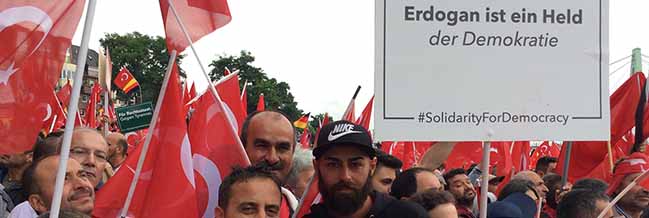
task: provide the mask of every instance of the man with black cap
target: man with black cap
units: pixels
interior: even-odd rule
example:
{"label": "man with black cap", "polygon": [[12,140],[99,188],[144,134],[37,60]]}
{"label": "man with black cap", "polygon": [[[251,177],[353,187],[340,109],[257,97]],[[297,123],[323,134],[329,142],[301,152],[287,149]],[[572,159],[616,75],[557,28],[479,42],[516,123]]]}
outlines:
{"label": "man with black cap", "polygon": [[309,218],[324,217],[398,217],[402,218],[415,217],[427,218],[427,213],[422,207],[411,202],[399,201],[384,194],[371,191],[371,174],[375,170],[377,162],[375,155],[375,150],[371,147],[372,141],[366,129],[347,121],[337,121],[323,126],[318,137],[317,146],[313,151],[315,171],[319,178],[319,189],[324,202],[312,206],[310,214],[304,216]]}

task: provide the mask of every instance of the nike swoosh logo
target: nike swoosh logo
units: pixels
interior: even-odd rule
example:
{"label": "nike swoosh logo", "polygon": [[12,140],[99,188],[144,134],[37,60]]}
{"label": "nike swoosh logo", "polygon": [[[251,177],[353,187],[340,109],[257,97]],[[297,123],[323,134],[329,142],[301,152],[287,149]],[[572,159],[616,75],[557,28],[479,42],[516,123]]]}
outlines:
{"label": "nike swoosh logo", "polygon": [[333,132],[328,135],[328,141],[333,141],[343,136],[354,133],[362,133],[359,131],[346,131],[348,132],[343,132],[339,134],[333,135],[332,134]]}

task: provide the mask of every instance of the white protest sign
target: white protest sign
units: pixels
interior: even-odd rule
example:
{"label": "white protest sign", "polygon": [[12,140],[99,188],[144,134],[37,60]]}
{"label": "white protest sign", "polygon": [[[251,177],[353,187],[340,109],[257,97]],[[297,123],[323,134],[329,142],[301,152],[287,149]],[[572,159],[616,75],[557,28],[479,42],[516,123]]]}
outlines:
{"label": "white protest sign", "polygon": [[375,136],[380,140],[452,141],[541,140],[608,140],[610,133],[608,87],[608,0],[545,0],[541,1],[519,0],[409,0],[405,1],[377,0],[375,14],[375,60]]}

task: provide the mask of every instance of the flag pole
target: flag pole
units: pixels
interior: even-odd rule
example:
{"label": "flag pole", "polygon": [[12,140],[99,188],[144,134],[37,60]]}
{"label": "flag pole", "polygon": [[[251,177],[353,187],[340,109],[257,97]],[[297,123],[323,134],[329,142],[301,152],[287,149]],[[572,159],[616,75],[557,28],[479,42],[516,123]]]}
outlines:
{"label": "flag pole", "polygon": [[[195,49],[192,41],[185,26],[177,12],[175,6],[171,0],[167,0],[169,6],[185,37],[188,42],[193,53],[200,67],[202,72],[205,79],[208,83],[208,89],[213,95],[218,106],[220,111],[226,111],[222,104],[224,104],[219,95],[216,89],[212,83],[210,78]],[[228,122],[228,124],[232,129],[234,134],[238,134],[238,128],[232,125],[233,123],[237,123],[232,116],[225,116]],[[235,137],[237,142],[240,146],[241,152],[245,153],[245,150],[241,141],[239,137]],[[245,160],[248,165],[250,164],[250,161],[246,155]]]}
{"label": "flag pole", "polygon": [[490,155],[491,143],[488,141],[483,142],[483,152],[481,174],[481,188],[480,193],[481,193],[479,201],[480,209],[480,215],[479,213],[480,218],[487,218],[488,189],[489,183],[488,177],[489,175],[489,169]]}
{"label": "flag pole", "polygon": [[[78,64],[75,71],[75,78],[70,100],[68,106],[68,114],[74,114],[78,112],[78,105],[81,88],[83,82],[84,67],[79,66],[86,66],[86,62],[91,31],[95,12],[96,0],[89,0],[88,3],[86,17],[82,37],[81,45],[77,59]],[[67,119],[61,149],[58,169],[56,177],[54,193],[52,197],[50,211],[50,218],[58,218],[61,205],[65,175],[67,168],[67,164],[69,157],[69,153],[73,131],[75,124],[75,119]]]}
{"label": "flag pole", "polygon": [[130,185],[128,193],[120,214],[120,217],[124,218],[127,215],[128,209],[132,200],[137,183],[149,148],[152,136],[155,131],[154,131],[162,105],[167,88],[169,79],[177,56],[177,50],[172,50],[170,55],[167,68],[165,74],[160,92],[158,96],[157,101],[149,127],[152,129],[146,133],[145,141],[140,154],[138,158],[137,167]]}
{"label": "flag pole", "polygon": [[611,140],[607,141],[607,147],[609,159],[611,173],[613,173],[614,167],[613,153],[612,152],[611,141],[609,141]]}
{"label": "flag pole", "polygon": [[562,183],[562,187],[566,185],[568,181],[569,166],[571,153],[572,145],[572,141],[568,141],[566,147],[566,152],[564,162],[562,178],[561,185]]}

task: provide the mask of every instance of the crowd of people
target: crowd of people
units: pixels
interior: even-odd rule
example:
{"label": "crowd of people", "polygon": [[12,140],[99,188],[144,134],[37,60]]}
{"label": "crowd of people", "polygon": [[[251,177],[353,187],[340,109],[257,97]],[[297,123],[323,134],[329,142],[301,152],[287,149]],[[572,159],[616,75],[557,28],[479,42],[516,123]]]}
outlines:
{"label": "crowd of people", "polygon": [[[304,148],[297,143],[296,131],[291,121],[279,112],[263,111],[250,114],[242,126],[240,138],[252,166],[233,166],[233,171],[222,180],[219,189],[216,217],[234,218],[239,217],[290,217],[297,214],[300,200],[309,190],[309,184],[314,176],[321,198],[312,205],[303,205],[311,210],[302,217],[393,217],[470,218],[479,217],[479,187],[481,179],[486,178],[489,184],[487,218],[594,218],[604,211],[611,199],[617,196],[649,167],[649,158],[642,153],[634,153],[616,163],[612,181],[583,178],[572,184],[562,182],[561,175],[555,174],[557,159],[553,157],[540,158],[534,170],[522,171],[508,178],[480,171],[480,164],[467,168],[445,169],[443,164],[430,169],[418,165],[405,170],[400,160],[380,150],[380,143],[374,143],[368,131],[361,126],[347,121],[338,121],[322,126],[313,149]],[[49,213],[60,156],[63,132],[59,131],[38,138],[32,150],[0,157],[2,167],[0,197],[0,217],[24,218],[47,217]],[[95,193],[117,171],[128,156],[128,144],[123,134],[115,133],[103,134],[92,128],[75,128],[73,134],[63,191],[60,217],[92,217]],[[606,214],[606,218],[617,217],[634,218],[649,217],[649,190],[642,185],[634,185]]]}

